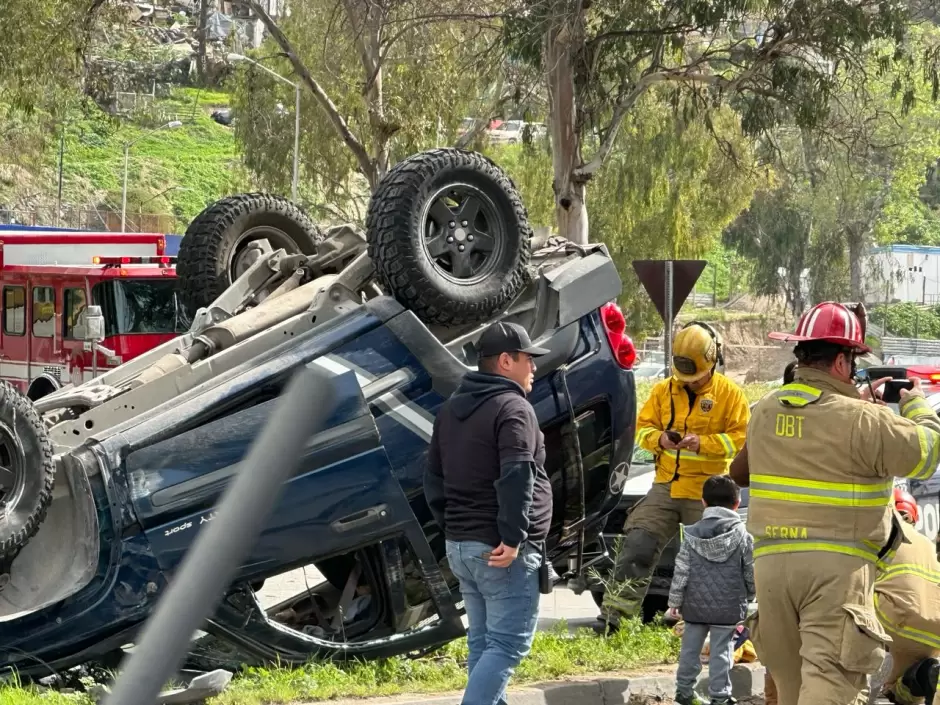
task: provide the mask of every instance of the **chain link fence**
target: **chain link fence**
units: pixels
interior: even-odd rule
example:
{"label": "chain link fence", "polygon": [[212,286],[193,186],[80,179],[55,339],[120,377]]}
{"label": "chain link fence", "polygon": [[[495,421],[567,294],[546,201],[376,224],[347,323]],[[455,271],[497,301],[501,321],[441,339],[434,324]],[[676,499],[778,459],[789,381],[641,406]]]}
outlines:
{"label": "chain link fence", "polygon": [[[28,226],[41,226],[100,232],[121,232],[121,211],[105,209],[80,209],[64,208],[58,217],[54,208],[24,210],[18,209],[7,209],[0,206],[0,224],[18,224]],[[171,214],[142,214],[128,211],[126,217],[125,232],[159,233],[173,233],[177,226],[177,219]]]}
{"label": "chain link fence", "polygon": [[[725,343],[723,347],[725,363],[725,374],[738,383],[746,384],[773,381],[781,379],[786,365],[793,359],[792,346],[783,344],[754,345]],[[646,338],[638,348],[638,363],[647,362],[650,367],[654,364],[663,365],[663,341],[661,337]]]}

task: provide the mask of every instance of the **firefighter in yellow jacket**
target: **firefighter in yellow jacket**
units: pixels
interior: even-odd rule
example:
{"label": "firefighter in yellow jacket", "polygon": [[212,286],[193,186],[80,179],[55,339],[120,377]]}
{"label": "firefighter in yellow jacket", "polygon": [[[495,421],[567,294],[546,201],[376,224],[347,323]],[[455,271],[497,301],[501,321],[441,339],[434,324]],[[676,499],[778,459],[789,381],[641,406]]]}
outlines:
{"label": "firefighter in yellow jacket", "polygon": [[[794,334],[770,334],[773,339],[796,341],[796,380],[765,396],[752,410],[747,443],[750,489],[747,530],[755,537],[755,571],[759,614],[750,626],[755,648],[774,677],[780,705],[844,705],[861,701],[868,690],[867,677],[880,667],[889,639],[874,612],[874,584],[878,569],[888,565],[904,534],[892,504],[893,476],[924,480],[932,476],[940,458],[940,420],[923,398],[917,379],[912,390],[903,390],[898,415],[859,392],[855,384],[855,357],[868,351],[860,320],[843,305],[826,301],[802,315]],[[875,395],[885,379],[871,388]]]}
{"label": "firefighter in yellow jacket", "polygon": [[878,618],[892,639],[888,647],[891,658],[891,669],[884,683],[883,693],[890,701],[899,705],[915,705],[926,698],[927,705],[933,704],[940,670],[940,563],[937,558],[935,544],[914,529],[918,516],[918,508],[915,500],[909,493],[898,488],[894,490],[895,507],[904,522],[903,527],[904,539],[889,564],[875,580],[875,607]]}
{"label": "firefighter in yellow jacket", "polygon": [[696,523],[703,516],[702,487],[709,476],[728,473],[729,464],[743,444],[749,415],[749,408],[741,388],[715,369],[722,360],[722,344],[719,336],[707,323],[691,322],[677,333],[673,345],[672,376],[655,384],[637,420],[636,443],[656,456],[654,484],[647,496],[634,506],[625,522],[623,543],[616,556],[612,584],[616,589],[605,592],[599,621],[594,628],[600,633],[616,630],[622,618],[638,614],[662,550],[677,533],[680,525]]}

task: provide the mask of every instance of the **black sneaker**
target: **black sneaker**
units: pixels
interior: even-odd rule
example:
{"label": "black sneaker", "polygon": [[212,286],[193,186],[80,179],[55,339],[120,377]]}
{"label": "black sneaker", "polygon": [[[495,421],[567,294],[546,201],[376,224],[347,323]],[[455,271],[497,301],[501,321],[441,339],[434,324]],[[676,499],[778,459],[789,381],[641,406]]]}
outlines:
{"label": "black sneaker", "polygon": [[691,695],[683,695],[676,693],[673,701],[678,705],[705,705],[705,703],[698,695],[694,693]]}
{"label": "black sneaker", "polygon": [[614,634],[618,631],[620,627],[619,622],[611,621],[601,616],[592,624],[592,628],[597,635],[606,636]]}
{"label": "black sneaker", "polygon": [[722,698],[711,698],[709,705],[736,705],[737,701],[730,696]]}

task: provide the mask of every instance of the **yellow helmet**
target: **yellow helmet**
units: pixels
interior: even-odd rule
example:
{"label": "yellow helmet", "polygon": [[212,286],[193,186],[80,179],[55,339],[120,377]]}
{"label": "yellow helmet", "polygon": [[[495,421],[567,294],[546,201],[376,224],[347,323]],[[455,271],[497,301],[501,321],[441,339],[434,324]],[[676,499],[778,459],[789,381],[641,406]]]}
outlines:
{"label": "yellow helmet", "polygon": [[691,383],[699,380],[711,372],[721,360],[722,356],[721,349],[722,343],[720,337],[710,325],[692,321],[677,333],[673,342],[672,351],[672,375],[682,382]]}

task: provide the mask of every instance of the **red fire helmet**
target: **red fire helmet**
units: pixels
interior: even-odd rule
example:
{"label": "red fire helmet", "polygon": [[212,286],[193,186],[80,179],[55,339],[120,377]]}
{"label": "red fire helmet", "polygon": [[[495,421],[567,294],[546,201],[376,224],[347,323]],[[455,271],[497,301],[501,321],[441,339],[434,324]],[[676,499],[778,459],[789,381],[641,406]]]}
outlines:
{"label": "red fire helmet", "polygon": [[856,315],[843,305],[835,302],[823,302],[815,306],[801,316],[793,333],[773,332],[769,334],[769,338],[785,342],[826,341],[854,349],[859,353],[868,353],[872,349],[865,344],[862,327]]}

